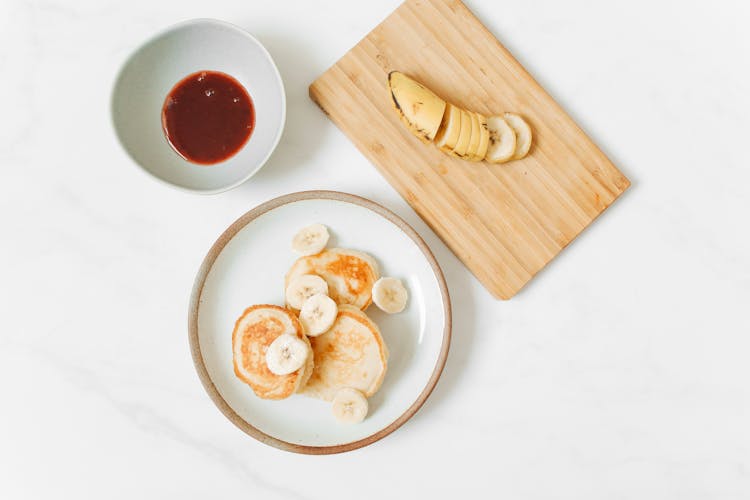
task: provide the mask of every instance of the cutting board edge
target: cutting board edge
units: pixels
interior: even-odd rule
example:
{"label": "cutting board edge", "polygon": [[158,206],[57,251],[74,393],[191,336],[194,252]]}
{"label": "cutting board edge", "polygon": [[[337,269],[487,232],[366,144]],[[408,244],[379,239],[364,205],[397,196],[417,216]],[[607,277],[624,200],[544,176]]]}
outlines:
{"label": "cutting board edge", "polygon": [[631,186],[630,180],[624,175],[622,175],[624,182],[619,192],[616,193],[610,202],[598,213],[570,240],[561,248],[559,252],[533,273],[530,279],[525,282],[513,293],[507,297],[497,295],[486,285],[482,283],[485,288],[496,298],[502,300],[508,300],[514,297],[528,286],[539,274],[548,269],[551,264],[558,259],[561,254],[572,244],[598,220]]}

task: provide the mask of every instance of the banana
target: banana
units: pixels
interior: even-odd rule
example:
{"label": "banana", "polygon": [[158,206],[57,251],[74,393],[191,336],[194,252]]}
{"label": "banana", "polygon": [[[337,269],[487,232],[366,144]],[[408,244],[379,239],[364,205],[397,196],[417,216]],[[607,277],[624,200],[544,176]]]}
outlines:
{"label": "banana", "polygon": [[408,292],[399,279],[390,277],[383,277],[374,283],[372,293],[373,300],[378,307],[385,312],[392,314],[401,312],[405,308],[408,297]]}
{"label": "banana", "polygon": [[286,333],[281,335],[274,340],[268,347],[265,354],[265,358],[268,369],[273,373],[277,375],[285,375],[293,373],[302,367],[311,353],[307,343],[295,335]]}
{"label": "banana", "polygon": [[303,228],[296,233],[292,240],[292,249],[299,254],[305,256],[314,255],[322,251],[325,247],[329,239],[329,233],[327,227],[321,224],[313,224]]}
{"label": "banana", "polygon": [[479,145],[477,151],[477,161],[481,161],[485,158],[489,144],[489,140],[490,136],[489,130],[487,126],[487,117],[477,112],[480,124],[480,140]]}
{"label": "banana", "polygon": [[405,123],[412,133],[418,137],[424,142],[432,141],[441,125],[446,106],[446,102],[420,83],[397,71],[391,71],[388,76],[388,82],[393,104],[401,119]]}
{"label": "banana", "polygon": [[435,143],[437,147],[445,152],[450,153],[456,145],[459,139],[461,123],[461,110],[448,102],[446,109],[440,128],[435,138]]}
{"label": "banana", "polygon": [[532,142],[532,132],[527,122],[519,115],[512,113],[505,113],[504,117],[506,121],[513,130],[516,136],[515,150],[513,155],[513,159],[519,159],[525,157],[529,150]]}
{"label": "banana", "polygon": [[488,117],[487,126],[490,134],[488,147],[485,159],[492,163],[501,163],[507,161],[512,158],[516,148],[516,135],[513,130],[503,117],[497,116]]}
{"label": "banana", "polygon": [[303,326],[305,334],[309,336],[314,337],[326,332],[330,329],[337,317],[338,309],[336,302],[325,294],[315,294],[308,298],[301,307],[299,318],[300,322]]}
{"label": "banana", "polygon": [[311,274],[307,274],[299,276],[291,281],[285,291],[285,295],[288,306],[296,310],[300,310],[307,299],[316,294],[328,295],[328,285],[324,279],[319,276]]}
{"label": "banana", "polygon": [[363,421],[368,412],[369,406],[366,397],[358,390],[351,388],[342,388],[336,394],[332,402],[332,412],[337,421],[344,423],[359,423]]}
{"label": "banana", "polygon": [[507,112],[502,116],[485,117],[479,113],[465,110],[443,100],[422,84],[397,71],[393,71],[388,74],[388,84],[393,104],[401,119],[414,134],[426,143],[433,141],[440,150],[449,155],[472,161],[486,160],[492,163],[502,163],[512,159],[520,159],[527,155],[532,141],[532,132],[527,122],[517,114]]}
{"label": "banana", "polygon": [[455,125],[455,140],[450,143],[446,142],[440,149],[447,154],[454,157],[458,156],[455,151],[459,146],[459,144],[464,140],[464,136],[466,132],[467,122],[466,114],[464,110],[455,106],[451,105],[456,111],[456,116],[454,121]]}
{"label": "banana", "polygon": [[467,111],[461,108],[461,129],[459,139],[456,146],[453,150],[454,155],[462,158],[466,156],[471,138],[472,130],[472,121],[471,114]]}
{"label": "banana", "polygon": [[477,113],[469,112],[471,119],[471,136],[467,152],[466,159],[470,161],[477,161],[476,155],[478,148],[481,136],[480,126],[480,122]]}

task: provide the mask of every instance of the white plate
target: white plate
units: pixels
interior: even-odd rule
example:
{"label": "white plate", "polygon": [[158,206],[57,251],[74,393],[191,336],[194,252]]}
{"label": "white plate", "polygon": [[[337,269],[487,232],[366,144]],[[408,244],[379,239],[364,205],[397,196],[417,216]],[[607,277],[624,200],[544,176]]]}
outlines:
{"label": "white plate", "polygon": [[[180,189],[205,194],[218,193],[235,187],[248,179],[261,168],[276,147],[283,131],[286,112],[284,87],[279,73],[271,57],[261,43],[244,30],[223,21],[207,19],[196,19],[172,26],[147,41],[130,56],[119,73],[113,90],[111,108],[115,130],[125,150],[137,164],[154,177]],[[187,161],[174,151],[164,136],[161,120],[162,106],[167,95],[174,85],[188,75],[202,70],[220,71],[230,75],[239,81],[251,96],[255,110],[255,127],[249,140],[235,155],[220,163],[210,166],[198,165]]]}
{"label": "white plate", "polygon": [[[223,413],[246,433],[268,444],[291,451],[306,453],[336,453],[364,446],[389,434],[414,414],[428,397],[439,377],[446,359],[450,342],[450,305],[447,290],[440,268],[424,242],[405,222],[383,207],[362,198],[337,192],[312,191],[283,196],[255,208],[231,225],[209,251],[196,279],[191,300],[189,323],[190,342],[196,367],[206,390]],[[401,314],[389,315],[372,306],[366,311],[380,327],[390,352],[389,365],[382,387],[370,400],[370,413],[362,424],[344,426],[335,421],[328,403],[298,394],[281,401],[264,400],[255,396],[251,389],[234,375],[232,359],[231,338],[234,322],[246,307],[260,303],[283,304],[284,275],[296,258],[290,248],[291,238],[299,228],[317,222],[327,225],[332,235],[329,245],[363,250],[377,259],[383,276],[394,276],[403,280],[411,295],[407,308]]]}

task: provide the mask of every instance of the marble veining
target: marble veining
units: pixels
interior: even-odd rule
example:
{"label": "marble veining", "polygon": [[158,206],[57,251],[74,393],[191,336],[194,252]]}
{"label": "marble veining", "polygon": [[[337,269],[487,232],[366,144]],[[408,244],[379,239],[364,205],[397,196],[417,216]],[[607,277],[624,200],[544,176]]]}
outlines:
{"label": "marble veining", "polygon": [[[750,498],[750,315],[750,240],[746,218],[750,210],[747,138],[750,131],[749,3],[736,1],[713,4],[634,1],[618,4],[582,0],[503,3],[475,0],[466,2],[630,179],[633,187],[510,302],[496,302],[307,96],[307,85],[389,13],[399,2],[302,2],[198,2],[7,0],[0,2],[0,174],[3,178],[0,199],[0,390],[0,498],[249,498],[330,500],[356,498],[680,499],[741,499]],[[425,238],[444,270],[453,301],[454,340],[443,377],[425,406],[403,428],[372,446],[343,455],[319,457],[284,453],[248,438],[219,414],[200,386],[188,352],[186,316],[190,288],[203,256],[220,232],[246,210],[275,196],[305,189],[335,189],[369,197],[400,214]],[[194,17],[217,17],[247,28],[267,46],[284,78],[288,100],[287,127],[276,152],[252,181],[222,195],[201,197],[168,189],[138,171],[116,142],[109,118],[110,88],[119,67],[135,45],[165,26]]]}

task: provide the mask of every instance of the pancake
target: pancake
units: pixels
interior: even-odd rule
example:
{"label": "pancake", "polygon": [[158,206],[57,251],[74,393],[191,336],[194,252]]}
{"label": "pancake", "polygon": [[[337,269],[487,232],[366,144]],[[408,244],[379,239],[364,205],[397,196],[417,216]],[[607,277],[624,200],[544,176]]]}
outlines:
{"label": "pancake", "polygon": [[311,377],[301,393],[328,401],[332,400],[339,389],[347,387],[359,390],[367,397],[373,396],[380,387],[387,369],[388,351],[378,327],[365,313],[353,306],[341,305],[336,319],[330,330],[319,336],[310,339],[314,355],[314,369]]}
{"label": "pancake", "polygon": [[265,359],[266,348],[280,335],[287,333],[295,335],[310,345],[297,318],[287,309],[273,305],[255,305],[246,309],[236,322],[232,337],[233,360],[235,375],[249,385],[257,396],[266,399],[284,399],[301,389],[305,384],[313,371],[313,358],[311,350],[302,368],[288,375],[276,375],[268,369]]}
{"label": "pancake", "polygon": [[286,275],[285,284],[285,289],[293,279],[301,275],[310,274],[318,275],[328,283],[328,295],[340,305],[345,304],[352,305],[362,310],[366,309],[372,302],[372,286],[379,277],[378,265],[372,257],[362,252],[346,249],[332,248],[315,255],[300,257],[292,266]]}

